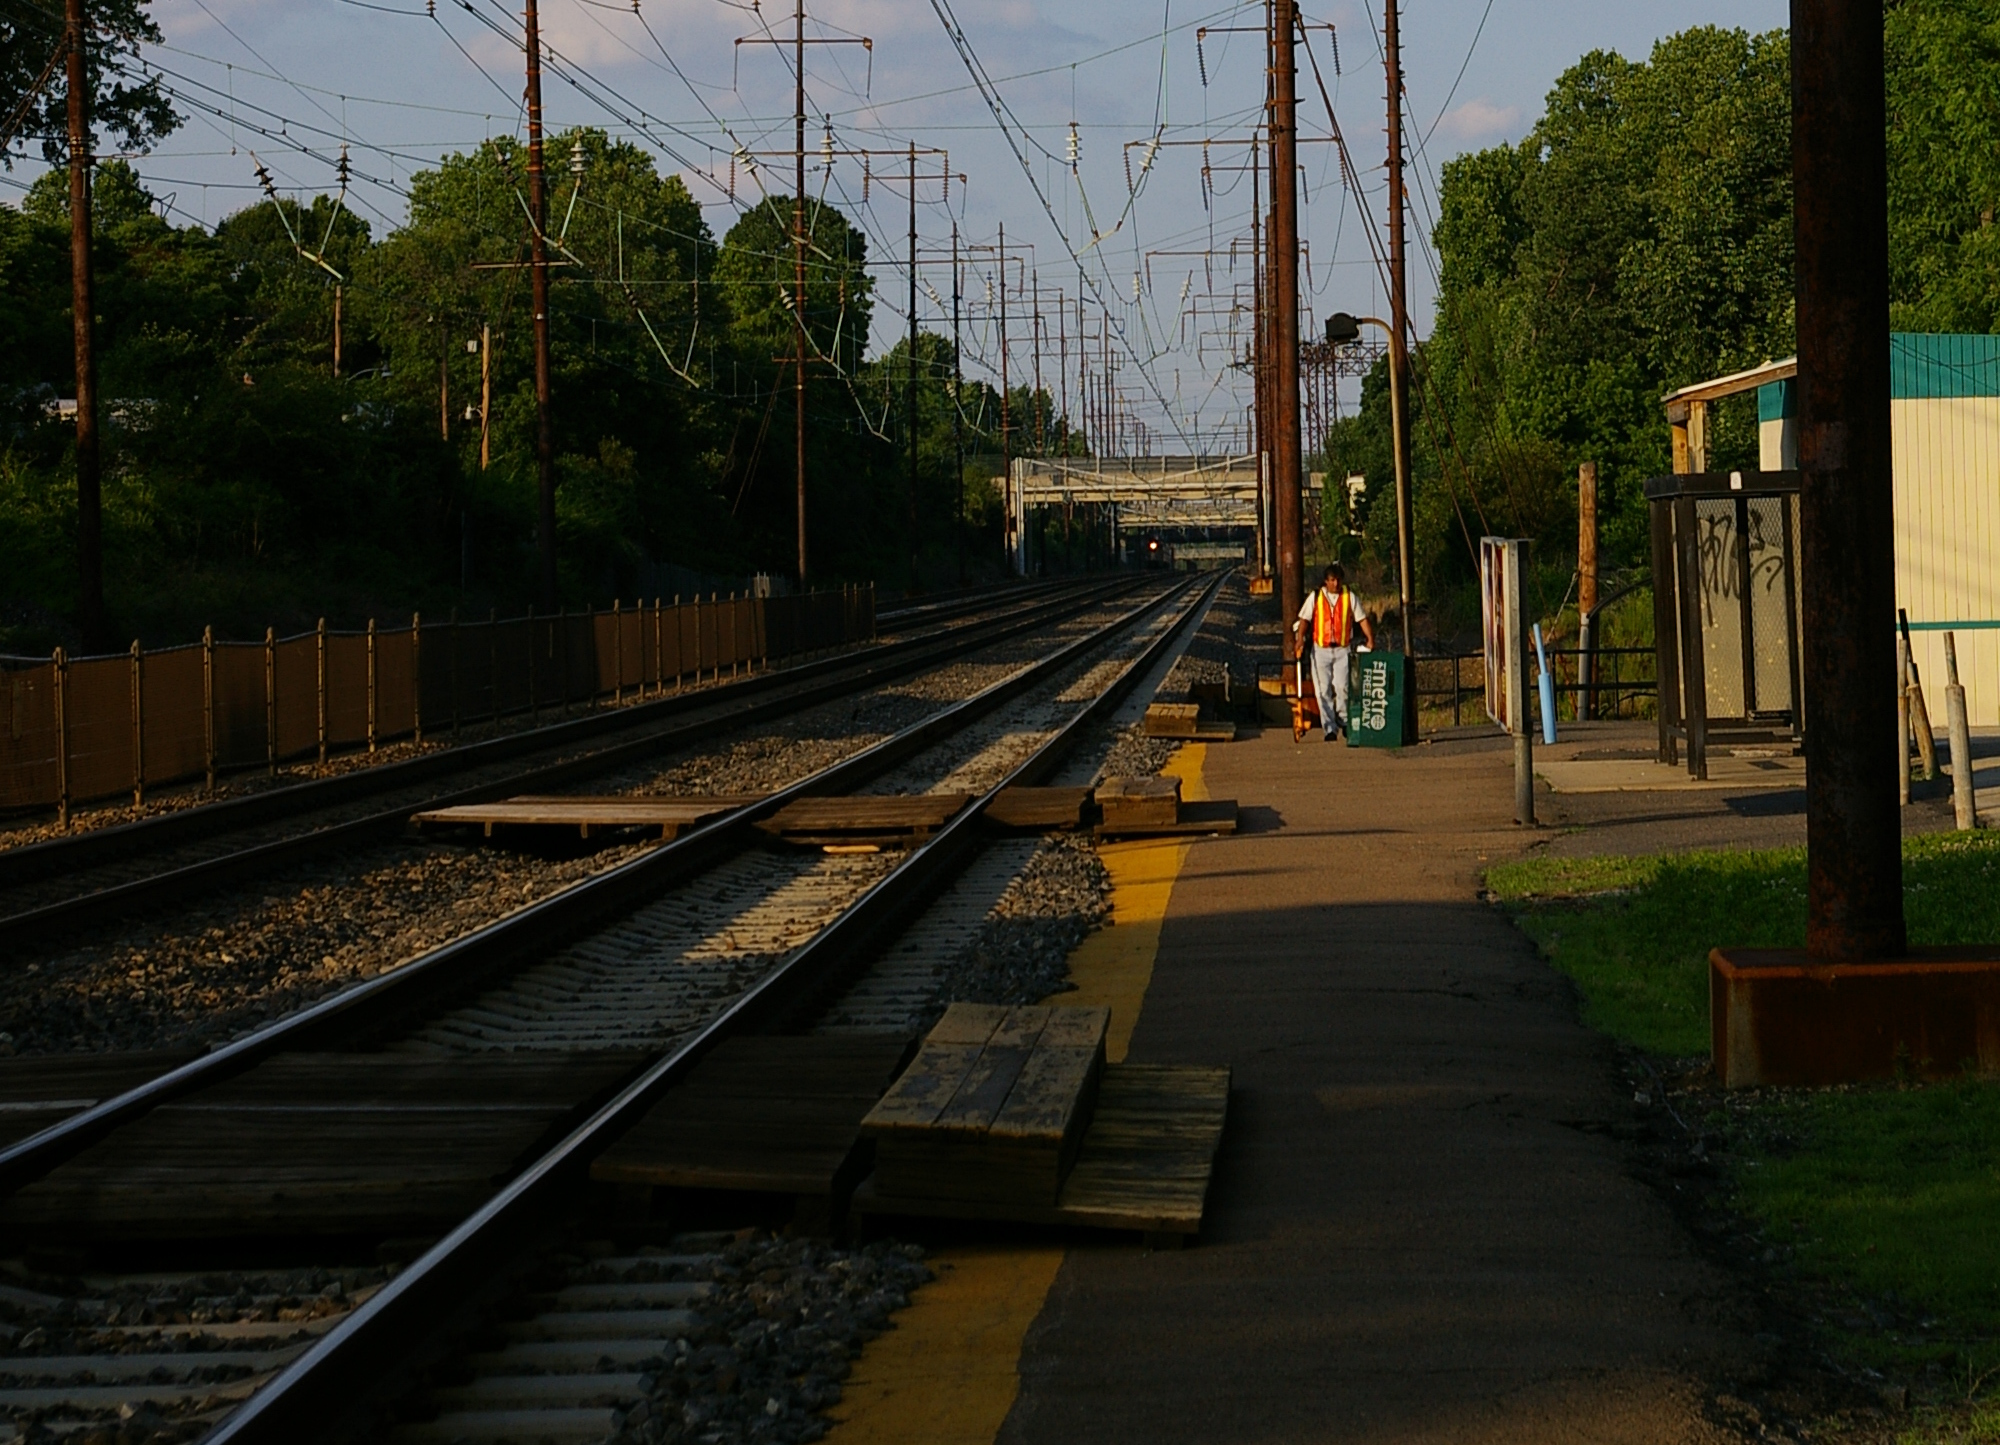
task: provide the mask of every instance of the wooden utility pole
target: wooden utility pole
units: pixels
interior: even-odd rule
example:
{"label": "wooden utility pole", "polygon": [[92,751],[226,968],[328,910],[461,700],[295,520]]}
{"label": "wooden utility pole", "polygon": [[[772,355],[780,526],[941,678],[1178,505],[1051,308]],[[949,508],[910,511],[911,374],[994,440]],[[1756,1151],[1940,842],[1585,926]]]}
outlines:
{"label": "wooden utility pole", "polygon": [[953,431],[955,464],[954,485],[956,500],[958,566],[960,586],[967,585],[968,567],[966,540],[961,343],[961,312],[962,282],[959,255],[959,235],[955,220],[952,226],[953,376]]}
{"label": "wooden utility pole", "polygon": [[[1275,550],[1271,508],[1273,499],[1270,448],[1268,310],[1265,293],[1265,234],[1261,198],[1263,165],[1261,157],[1250,166],[1253,184],[1251,225],[1252,279],[1251,369],[1253,385],[1254,454],[1258,472],[1258,522],[1257,529],[1258,567],[1261,574],[1269,577],[1274,565]],[[1267,108],[1269,90],[1267,74]]]}
{"label": "wooden utility pole", "polygon": [[909,540],[909,591],[913,593],[918,589],[919,519],[918,499],[919,481],[917,392],[918,308],[918,237],[916,216],[917,148],[912,140],[909,149],[909,231],[909,322],[906,383],[906,422],[908,429],[909,471],[908,516]]}
{"label": "wooden utility pole", "polygon": [[[1393,409],[1404,421],[1395,438],[1395,491],[1398,532],[1398,574],[1404,653],[1413,657],[1414,595],[1414,536],[1409,429],[1410,364],[1405,227],[1406,208],[1399,22],[1400,0],[1386,0],[1384,42],[1387,79],[1389,246],[1391,321],[1389,362]],[[1415,692],[1406,688],[1406,740],[1415,741]]]}
{"label": "wooden utility pole", "polygon": [[342,335],[343,287],[338,282],[335,286],[333,308],[332,352],[332,373],[335,379],[340,378],[342,363]]}
{"label": "wooden utility pole", "polygon": [[552,413],[549,294],[541,82],[541,62],[537,0],[526,0],[525,27],[527,78],[528,166],[533,326],[537,429],[539,593],[543,611],[553,611],[557,606],[558,586],[556,543],[556,486]]}
{"label": "wooden utility pole", "polygon": [[1593,460],[1580,463],[1578,476],[1578,604],[1580,617],[1588,616],[1597,606],[1599,587],[1598,563],[1597,464]]}
{"label": "wooden utility pole", "polygon": [[78,621],[87,651],[102,651],[109,643],[103,600],[101,496],[97,384],[94,353],[94,274],[92,253],[91,168],[92,137],[88,106],[87,39],[83,0],[66,0],[66,64],[69,192],[71,242],[78,523]]}
{"label": "wooden utility pole", "polygon": [[1883,26],[1881,6],[1873,0],[1793,0],[1791,34],[1796,311],[1798,352],[1798,468],[1801,473],[1802,660],[1807,781],[1808,949],[1819,961],[1891,958],[1906,951],[1894,706],[1896,617],[1890,425],[1890,360]]}
{"label": "wooden utility pole", "polygon": [[491,349],[490,324],[482,323],[480,344],[481,362],[480,441],[480,465],[482,471],[488,469],[490,456]]}
{"label": "wooden utility pole", "polygon": [[806,164],[805,139],[806,107],[804,62],[804,0],[795,0],[794,70],[795,74],[795,192],[792,221],[794,264],[794,377],[796,486],[797,576],[801,593],[806,591],[808,570],[806,491],[806,357],[805,176]]}
{"label": "wooden utility pole", "polygon": [[1296,11],[1294,0],[1277,0],[1272,36],[1272,101],[1269,113],[1272,195],[1271,348],[1273,355],[1272,404],[1274,432],[1272,450],[1275,525],[1277,534],[1280,608],[1290,637],[1289,620],[1296,615],[1304,599],[1299,391],[1297,163],[1296,154]]}

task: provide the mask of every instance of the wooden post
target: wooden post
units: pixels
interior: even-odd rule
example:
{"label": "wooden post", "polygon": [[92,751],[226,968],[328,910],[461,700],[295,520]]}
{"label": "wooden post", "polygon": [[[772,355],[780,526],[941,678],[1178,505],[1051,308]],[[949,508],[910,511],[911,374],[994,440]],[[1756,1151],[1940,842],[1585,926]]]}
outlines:
{"label": "wooden post", "polygon": [[584,616],[587,660],[592,668],[587,681],[586,701],[594,710],[600,692],[595,645],[595,615],[594,604],[586,604]]}
{"label": "wooden post", "polygon": [[1948,739],[1952,772],[1955,826],[1958,831],[1968,831],[1976,827],[1976,813],[1973,772],[1965,694],[1959,678],[1953,632],[1947,631],[1943,637],[1947,670],[1946,698]]}
{"label": "wooden post", "polygon": [[1696,474],[1708,471],[1709,435],[1709,402],[1700,400],[1689,402],[1686,430],[1688,470]]}
{"label": "wooden post", "polygon": [[130,645],[130,708],[132,732],[132,789],[134,807],[143,804],[144,780],[143,709],[143,656],[140,643],[136,638]]}
{"label": "wooden post", "polygon": [[372,754],[377,751],[378,729],[377,640],[377,622],[372,616],[368,620],[366,634],[366,698],[367,712],[366,733],[367,751]]}
{"label": "wooden post", "polygon": [[203,702],[204,724],[205,790],[212,795],[216,784],[216,758],[214,688],[214,642],[212,626],[205,626],[202,639],[203,653]]}
{"label": "wooden post", "polygon": [[1599,592],[1597,494],[1597,463],[1588,460],[1578,466],[1578,581],[1579,635],[1577,713],[1579,719],[1595,718],[1597,630],[1590,620],[1597,607]]}
{"label": "wooden post", "polygon": [[67,708],[67,658],[63,648],[57,646],[52,653],[53,705],[56,741],[58,823],[66,832],[70,825]]}
{"label": "wooden post", "polygon": [[1910,800],[1911,767],[1910,762],[1910,738],[1909,683],[1910,675],[1907,642],[1899,632],[1897,640],[1898,687],[1896,709],[1898,740],[1898,757],[1899,799],[1900,805],[1907,806]]}
{"label": "wooden post", "polygon": [[327,633],[325,617],[318,619],[317,630],[317,752],[319,764],[324,765],[327,759]]}
{"label": "wooden post", "polygon": [[676,670],[674,690],[677,694],[683,690],[685,685],[684,677],[685,671],[681,647],[681,640],[683,635],[682,620],[680,613],[682,603],[680,594],[676,594],[674,601],[676,629]]}
{"label": "wooden post", "polygon": [[413,612],[411,624],[412,714],[414,744],[421,746],[423,739],[421,702],[422,696],[421,633],[421,612]]}
{"label": "wooden post", "polygon": [[663,633],[663,599],[656,594],[654,610],[654,652],[655,696],[662,696],[665,692]]}
{"label": "wooden post", "polygon": [[265,697],[267,752],[267,775],[275,777],[276,751],[276,651],[275,628],[267,626],[265,642]]}
{"label": "wooden post", "polygon": [[623,622],[622,599],[615,598],[612,612],[613,628],[614,668],[614,704],[622,704],[623,696],[623,655],[622,642]]}
{"label": "wooden post", "polygon": [[530,602],[526,617],[526,650],[528,691],[530,700],[531,725],[539,726],[540,709],[539,704],[538,676],[535,664],[537,645],[534,604]]}

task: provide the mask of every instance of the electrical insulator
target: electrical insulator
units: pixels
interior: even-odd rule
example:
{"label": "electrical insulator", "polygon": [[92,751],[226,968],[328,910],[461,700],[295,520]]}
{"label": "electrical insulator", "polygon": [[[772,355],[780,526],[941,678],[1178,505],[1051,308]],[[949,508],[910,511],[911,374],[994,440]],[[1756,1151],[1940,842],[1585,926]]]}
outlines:
{"label": "electrical insulator", "polygon": [[1202,85],[1205,89],[1209,83],[1205,63],[1205,56],[1203,48],[1203,39],[1205,35],[1205,30],[1198,30],[1196,35],[1198,68]]}
{"label": "electrical insulator", "polygon": [[1080,139],[1077,124],[1073,119],[1069,124],[1067,143],[1067,161],[1073,172],[1078,168],[1080,153]]}
{"label": "electrical insulator", "polygon": [[1134,303],[1138,302],[1141,298],[1142,277],[1140,272],[1134,271],[1133,278],[1132,294]]}
{"label": "electrical insulator", "polygon": [[1335,70],[1337,79],[1341,77],[1342,73],[1341,61],[1338,44],[1337,30],[1331,24],[1329,27],[1333,66]]}
{"label": "electrical insulator", "polygon": [[993,279],[989,275],[985,280],[985,297],[986,305],[990,308],[994,304],[995,296]]}
{"label": "electrical insulator", "polygon": [[872,170],[868,155],[864,152],[863,156],[864,170],[862,193],[862,201],[864,205],[868,203],[872,184]]}
{"label": "electrical insulator", "polygon": [[337,163],[337,177],[340,189],[344,191],[348,187],[350,176],[350,160],[347,146],[343,143]]}
{"label": "electrical insulator", "polygon": [[830,126],[824,130],[821,151],[821,157],[824,164],[830,168],[834,157],[834,143]]}
{"label": "electrical insulator", "polygon": [[570,168],[572,175],[580,179],[584,173],[585,163],[585,152],[580,140],[573,143],[570,161]]}

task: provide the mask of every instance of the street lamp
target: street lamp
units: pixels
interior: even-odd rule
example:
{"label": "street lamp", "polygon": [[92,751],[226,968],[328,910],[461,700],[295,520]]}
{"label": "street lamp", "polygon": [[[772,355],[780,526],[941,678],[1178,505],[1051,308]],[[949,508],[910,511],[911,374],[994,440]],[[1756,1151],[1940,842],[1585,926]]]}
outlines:
{"label": "street lamp", "polygon": [[[1402,615],[1403,650],[1414,668],[1413,629],[1414,596],[1413,583],[1413,550],[1411,496],[1407,459],[1410,454],[1406,436],[1406,421],[1401,388],[1391,385],[1392,437],[1394,451],[1400,600]],[[1351,344],[1359,339],[1362,324],[1376,326],[1389,336],[1393,350],[1395,335],[1389,323],[1378,318],[1338,312],[1326,317],[1324,338],[1329,345]]]}

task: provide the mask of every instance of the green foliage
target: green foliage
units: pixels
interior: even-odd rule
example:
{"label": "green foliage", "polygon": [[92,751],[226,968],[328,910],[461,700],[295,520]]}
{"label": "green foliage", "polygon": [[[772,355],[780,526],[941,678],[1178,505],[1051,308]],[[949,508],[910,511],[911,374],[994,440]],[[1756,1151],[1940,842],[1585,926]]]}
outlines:
{"label": "green foliage", "polygon": [[[84,45],[87,113],[95,133],[112,136],[120,149],[141,151],[178,128],[181,118],[173,111],[158,81],[138,63],[142,44],[158,44],[163,38],[144,0],[92,0],[88,10],[88,37]],[[19,134],[40,139],[40,154],[52,167],[67,164],[67,71],[62,57],[65,32],[62,6],[24,3],[0,9],[0,97],[6,97],[5,110],[10,112],[54,63],[47,80],[29,101]],[[12,151],[0,151],[0,162],[12,169]]]}
{"label": "green foliage", "polygon": [[[109,595],[120,624],[160,641],[191,635],[208,621],[230,634],[423,610],[517,608],[531,600],[539,476],[523,149],[502,138],[413,175],[407,223],[379,238],[337,197],[261,200],[206,231],[169,225],[124,161],[101,163],[93,185]],[[644,150],[586,128],[551,137],[547,147],[553,418],[560,582],[570,603],[658,591],[657,563],[715,576],[794,571],[793,500],[790,207],[782,198],[744,215],[719,246],[680,177],[660,174]],[[998,395],[974,383],[955,396],[950,342],[929,332],[918,337],[916,535],[911,535],[907,341],[879,360],[863,356],[872,301],[863,234],[829,206],[809,206],[807,457],[814,580],[904,579],[914,553],[933,582],[956,577],[962,491],[972,552],[997,555],[998,517],[979,458],[998,451]],[[31,620],[0,632],[0,648],[43,648],[67,633],[74,520],[69,433],[49,405],[72,390],[66,183],[54,172],[35,183],[20,210],[0,208],[0,395],[0,615]],[[1052,448],[1077,445],[1048,397],[1014,396],[1016,450],[1037,407]],[[491,389],[481,462],[481,387]],[[970,482],[953,483],[961,443]]]}

